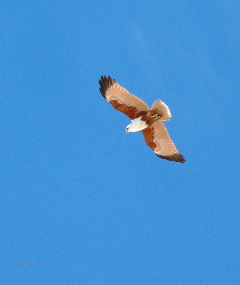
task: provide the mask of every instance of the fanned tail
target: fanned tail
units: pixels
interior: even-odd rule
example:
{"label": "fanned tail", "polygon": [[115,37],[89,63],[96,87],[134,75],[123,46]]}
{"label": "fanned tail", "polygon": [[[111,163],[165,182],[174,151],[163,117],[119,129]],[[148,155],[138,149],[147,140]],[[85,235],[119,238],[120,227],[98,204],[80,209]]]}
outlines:
{"label": "fanned tail", "polygon": [[171,117],[171,113],[168,107],[164,102],[160,100],[156,100],[153,104],[152,108],[151,109],[153,114],[159,114],[160,116],[160,120],[162,121],[166,121],[170,120],[172,116]]}

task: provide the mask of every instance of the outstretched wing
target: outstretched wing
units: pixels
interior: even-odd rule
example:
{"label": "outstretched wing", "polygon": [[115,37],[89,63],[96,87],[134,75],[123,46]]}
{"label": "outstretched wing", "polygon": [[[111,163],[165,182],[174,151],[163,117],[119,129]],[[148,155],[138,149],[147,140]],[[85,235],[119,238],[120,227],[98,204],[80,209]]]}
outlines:
{"label": "outstretched wing", "polygon": [[103,97],[117,110],[123,113],[128,116],[131,120],[137,118],[139,115],[141,111],[147,111],[148,107],[146,103],[137,97],[131,94],[124,88],[117,83],[115,79],[113,79],[109,76],[101,76],[101,78],[99,81],[100,87],[100,91]]}
{"label": "outstretched wing", "polygon": [[171,139],[166,128],[163,123],[159,121],[155,121],[152,125],[142,131],[143,134],[145,139],[146,144],[155,152],[155,154],[161,158],[173,161],[184,163],[185,161],[183,155],[179,153],[177,149]]}

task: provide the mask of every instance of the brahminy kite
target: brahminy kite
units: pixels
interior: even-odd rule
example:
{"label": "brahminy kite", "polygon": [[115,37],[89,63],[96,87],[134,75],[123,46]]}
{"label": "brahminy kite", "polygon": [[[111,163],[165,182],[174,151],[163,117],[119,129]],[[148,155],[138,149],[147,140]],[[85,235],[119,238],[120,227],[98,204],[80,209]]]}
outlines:
{"label": "brahminy kite", "polygon": [[131,122],[126,128],[126,132],[133,132],[142,131],[146,143],[154,152],[160,158],[183,163],[185,162],[183,155],[179,153],[171,139],[166,128],[162,122],[163,121],[167,121],[171,119],[171,114],[167,105],[162,100],[156,100],[150,110],[146,103],[137,97],[131,94],[124,88],[117,83],[115,79],[113,79],[109,76],[102,76],[99,81],[101,94],[115,109],[125,114],[130,118]]}

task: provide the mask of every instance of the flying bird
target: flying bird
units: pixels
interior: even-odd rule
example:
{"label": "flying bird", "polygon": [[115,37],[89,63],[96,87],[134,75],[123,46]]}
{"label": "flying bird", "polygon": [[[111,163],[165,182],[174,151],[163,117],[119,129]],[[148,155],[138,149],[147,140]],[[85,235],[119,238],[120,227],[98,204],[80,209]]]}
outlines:
{"label": "flying bird", "polygon": [[170,138],[167,130],[162,121],[167,121],[171,119],[171,114],[167,105],[162,100],[156,100],[150,109],[145,102],[130,93],[109,76],[101,76],[99,81],[101,94],[115,109],[125,114],[130,118],[131,122],[126,128],[126,132],[134,132],[141,131],[144,136],[146,144],[151,148],[158,157],[172,161],[183,163],[185,162],[183,155],[179,152]]}

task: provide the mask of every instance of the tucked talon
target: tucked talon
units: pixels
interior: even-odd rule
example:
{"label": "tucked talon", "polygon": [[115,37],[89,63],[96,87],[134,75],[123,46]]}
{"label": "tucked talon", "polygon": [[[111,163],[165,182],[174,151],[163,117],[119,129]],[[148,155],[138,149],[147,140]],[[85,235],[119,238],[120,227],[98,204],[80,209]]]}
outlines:
{"label": "tucked talon", "polygon": [[157,119],[161,117],[159,114],[155,114],[151,116],[152,118]]}

